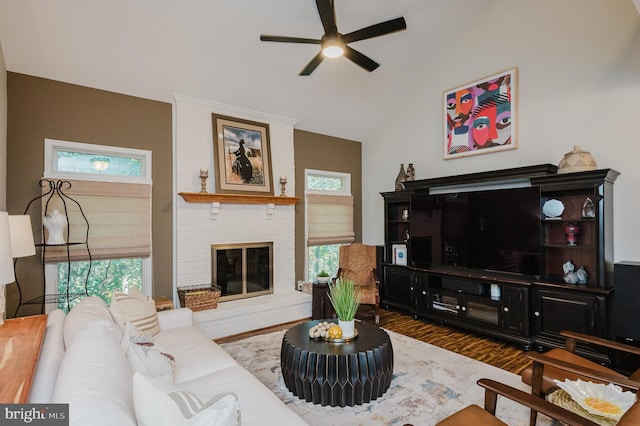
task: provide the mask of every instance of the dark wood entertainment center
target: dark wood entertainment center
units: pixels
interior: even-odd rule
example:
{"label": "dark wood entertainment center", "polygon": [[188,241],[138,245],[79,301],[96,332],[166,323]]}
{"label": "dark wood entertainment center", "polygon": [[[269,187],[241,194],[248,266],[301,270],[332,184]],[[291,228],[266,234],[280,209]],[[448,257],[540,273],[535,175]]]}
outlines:
{"label": "dark wood entertainment center", "polygon": [[[381,305],[408,311],[416,317],[453,325],[461,328],[518,343],[527,349],[539,349],[564,346],[564,338],[558,333],[566,329],[605,338],[613,338],[613,184],[619,173],[611,169],[559,174],[555,165],[544,164],[533,166],[406,182],[404,191],[382,193],[385,209],[385,259],[382,278]],[[517,196],[519,188],[528,188],[527,197],[536,197],[525,216],[535,216],[535,234],[533,251],[507,251],[505,264],[496,269],[459,266],[457,260],[483,254],[468,254],[470,243],[453,241],[450,235],[462,232],[456,228],[479,226],[473,224],[473,211],[466,214],[456,213],[462,218],[458,224],[439,219],[459,205],[444,202],[469,203],[465,194],[499,191],[500,203],[508,203],[512,193],[515,202],[522,202]],[[587,271],[588,279],[584,284],[567,284],[563,278],[563,264],[568,260]],[[565,209],[559,217],[549,217],[542,212],[544,204],[551,199],[560,201]],[[588,346],[581,346],[577,352],[603,363],[609,363],[608,355]],[[570,223],[579,227],[577,241],[569,243],[565,230]],[[503,233],[517,233],[517,218],[504,221]],[[507,269],[519,262],[537,273],[513,273]],[[397,263],[393,249],[404,249],[408,252],[406,265]],[[583,214],[583,208],[588,197],[593,202],[593,213]],[[420,238],[428,242],[418,244]],[[481,238],[476,231],[475,240]]]}

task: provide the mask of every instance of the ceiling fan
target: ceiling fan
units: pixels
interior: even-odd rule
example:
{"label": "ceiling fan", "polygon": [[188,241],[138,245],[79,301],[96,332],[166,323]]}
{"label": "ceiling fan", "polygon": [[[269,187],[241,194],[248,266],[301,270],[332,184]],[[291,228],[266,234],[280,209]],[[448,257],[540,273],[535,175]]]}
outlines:
{"label": "ceiling fan", "polygon": [[407,29],[404,17],[397,18],[366,27],[347,34],[341,34],[337,29],[334,0],[316,0],[317,9],[325,32],[321,39],[315,39],[283,36],[265,35],[260,36],[260,41],[311,44],[317,44],[321,45],[321,50],[302,70],[299,75],[308,76],[315,70],[325,57],[334,58],[343,55],[366,70],[370,72],[378,68],[379,64],[358,51],[347,45],[350,43],[380,36]]}

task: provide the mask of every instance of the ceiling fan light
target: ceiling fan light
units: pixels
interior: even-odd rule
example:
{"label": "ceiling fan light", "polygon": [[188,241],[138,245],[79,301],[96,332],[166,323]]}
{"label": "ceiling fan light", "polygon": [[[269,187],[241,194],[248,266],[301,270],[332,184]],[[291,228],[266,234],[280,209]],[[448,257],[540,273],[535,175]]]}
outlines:
{"label": "ceiling fan light", "polygon": [[328,58],[336,58],[342,56],[344,52],[344,50],[342,46],[336,43],[337,44],[330,44],[324,47],[322,51],[323,51],[323,55]]}

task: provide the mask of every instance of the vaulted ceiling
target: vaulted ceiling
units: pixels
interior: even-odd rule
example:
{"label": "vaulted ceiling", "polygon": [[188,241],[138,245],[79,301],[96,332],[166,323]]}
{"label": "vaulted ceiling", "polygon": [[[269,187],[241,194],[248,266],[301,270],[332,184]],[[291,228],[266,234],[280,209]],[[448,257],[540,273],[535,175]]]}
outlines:
{"label": "vaulted ceiling", "polygon": [[300,129],[361,141],[403,98],[437,60],[451,38],[456,37],[457,29],[471,24],[491,0],[335,0],[338,29],[344,33],[401,16],[406,18],[407,31],[356,42],[350,45],[379,63],[379,69],[369,73],[345,58],[324,61],[310,77],[297,75],[318,51],[318,45],[260,42],[260,33],[320,39],[324,32],[314,0],[144,0],[78,1],[0,0],[0,37],[7,70],[171,103],[174,93],[296,119]]}
{"label": "vaulted ceiling", "polygon": [[[370,74],[345,58],[324,61],[311,76],[303,77],[297,75],[318,51],[318,45],[260,42],[260,33],[319,39],[323,31],[314,0],[112,0],[108,1],[94,0],[0,0],[0,37],[7,70],[171,103],[174,93],[296,119],[301,129],[365,142],[368,135],[424,77],[431,66],[447,66],[439,62],[440,55],[466,26],[481,25],[483,13],[492,0],[335,0],[338,29],[344,33],[401,16],[406,18],[407,30],[382,37],[355,42],[351,46],[379,63],[380,67]],[[640,0],[633,0],[638,8]]]}

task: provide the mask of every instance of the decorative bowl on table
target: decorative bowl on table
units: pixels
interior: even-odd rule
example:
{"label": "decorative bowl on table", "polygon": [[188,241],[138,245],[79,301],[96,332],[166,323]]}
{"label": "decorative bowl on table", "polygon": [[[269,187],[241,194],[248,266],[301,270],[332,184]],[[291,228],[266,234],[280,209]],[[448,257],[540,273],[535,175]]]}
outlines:
{"label": "decorative bowl on table", "polygon": [[626,391],[622,391],[620,387],[610,383],[605,385],[598,383],[588,382],[578,379],[575,381],[566,380],[562,382],[558,380],[553,380],[559,387],[569,394],[574,401],[588,412],[592,414],[612,419],[619,420],[622,416],[636,401],[636,397],[634,393]]}

